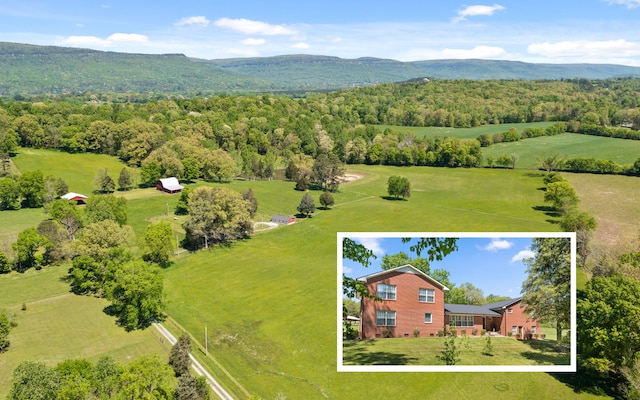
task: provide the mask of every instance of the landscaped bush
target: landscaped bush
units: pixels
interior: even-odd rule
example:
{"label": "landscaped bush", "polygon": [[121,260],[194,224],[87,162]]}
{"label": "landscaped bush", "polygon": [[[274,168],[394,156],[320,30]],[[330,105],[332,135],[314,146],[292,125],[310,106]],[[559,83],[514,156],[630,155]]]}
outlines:
{"label": "landscaped bush", "polygon": [[392,335],[392,331],[389,329],[385,329],[382,333],[384,338],[390,338],[394,335]]}
{"label": "landscaped bush", "polygon": [[467,329],[462,329],[461,331],[461,335],[464,336],[466,336],[467,331],[465,330]]}
{"label": "landscaped bush", "polygon": [[478,331],[476,328],[473,328],[472,331],[472,335],[475,336],[477,335]]}
{"label": "landscaped bush", "polygon": [[512,337],[513,336],[512,332],[508,332],[507,335],[508,337]]}
{"label": "landscaped bush", "polygon": [[444,337],[446,333],[444,330],[438,330],[437,332],[437,336],[440,337]]}
{"label": "landscaped bush", "polygon": [[481,330],[481,334],[483,337],[486,333],[486,330],[484,329]]}
{"label": "landscaped bush", "polygon": [[413,336],[417,338],[418,337],[420,336],[420,330],[416,329],[414,330],[413,331]]}

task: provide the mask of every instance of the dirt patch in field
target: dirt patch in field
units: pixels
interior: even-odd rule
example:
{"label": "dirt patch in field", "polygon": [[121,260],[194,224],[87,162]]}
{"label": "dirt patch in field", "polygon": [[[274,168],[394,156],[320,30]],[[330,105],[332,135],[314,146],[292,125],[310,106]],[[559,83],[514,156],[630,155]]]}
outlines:
{"label": "dirt patch in field", "polygon": [[342,176],[338,178],[341,183],[346,183],[350,182],[363,178],[363,176],[361,175],[349,173],[349,174],[342,175]]}

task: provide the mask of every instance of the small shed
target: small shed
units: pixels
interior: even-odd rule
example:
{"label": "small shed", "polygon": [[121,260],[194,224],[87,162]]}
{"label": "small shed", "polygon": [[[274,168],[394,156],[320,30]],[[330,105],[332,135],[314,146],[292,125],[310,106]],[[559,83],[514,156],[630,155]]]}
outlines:
{"label": "small shed", "polygon": [[156,184],[156,189],[168,193],[176,193],[181,191],[184,187],[180,185],[178,179],[175,177],[170,177],[168,178],[159,179]]}
{"label": "small shed", "polygon": [[60,197],[63,199],[71,201],[76,201],[76,204],[85,204],[85,202],[87,198],[87,196],[78,193],[72,192],[70,192]]}
{"label": "small shed", "polygon": [[296,218],[291,216],[279,215],[273,215],[271,218],[271,222],[283,225],[287,225],[292,224],[296,222]]}

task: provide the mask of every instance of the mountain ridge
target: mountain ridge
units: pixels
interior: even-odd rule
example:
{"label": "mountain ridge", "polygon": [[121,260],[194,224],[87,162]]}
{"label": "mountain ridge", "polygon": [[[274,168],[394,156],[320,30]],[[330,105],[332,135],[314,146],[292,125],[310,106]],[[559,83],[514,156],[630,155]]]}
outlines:
{"label": "mountain ridge", "polygon": [[553,80],[578,78],[599,79],[627,76],[640,76],[640,67],[611,64],[538,64],[519,61],[471,59],[462,60],[452,59],[412,61],[407,62],[384,58],[364,57],[351,59],[321,55],[289,54],[267,57],[212,59],[193,58],[178,53],[160,54],[125,53],[57,46],[43,46],[0,41],[0,96],[71,93],[76,92],[126,92],[199,95],[230,93],[292,92],[336,90],[383,83],[402,82],[426,77],[440,79],[519,79],[526,80],[549,79]]}

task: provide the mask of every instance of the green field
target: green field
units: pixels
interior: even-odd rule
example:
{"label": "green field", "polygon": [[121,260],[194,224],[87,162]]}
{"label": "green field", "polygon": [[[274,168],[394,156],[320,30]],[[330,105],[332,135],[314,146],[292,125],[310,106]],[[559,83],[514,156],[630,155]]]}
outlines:
{"label": "green field", "polygon": [[[209,349],[248,391],[264,398],[384,398],[392,396],[403,398],[423,397],[425,386],[434,397],[501,397],[528,399],[533,392],[542,398],[566,398],[578,395],[571,388],[550,375],[542,373],[500,373],[467,374],[453,373],[403,374],[401,378],[394,373],[337,373],[337,366],[337,231],[555,231],[557,226],[546,221],[549,217],[533,208],[542,204],[541,177],[526,171],[513,170],[358,167],[349,172],[363,174],[364,178],[343,186],[336,195],[336,206],[292,225],[256,235],[250,239],[230,246],[201,252],[178,259],[173,266],[165,270],[170,315],[202,342],[204,329],[207,325]],[[292,190],[294,184],[283,182],[234,182],[229,185],[238,190],[251,185],[263,209],[286,213],[289,205],[296,205],[303,194]],[[414,186],[409,201],[385,201],[387,177],[393,174],[407,176]]]}
{"label": "green field", "polygon": [[[540,158],[556,153],[565,158],[586,158],[607,159],[622,165],[633,164],[640,156],[640,141],[593,136],[571,133],[565,133],[557,136],[532,138],[508,143],[498,143],[482,149],[485,165],[487,156],[499,157],[504,154],[518,156],[516,168],[537,169],[540,165]],[[474,139],[483,134],[491,135],[507,131],[511,128],[516,128],[519,132],[528,127],[537,127],[544,128],[554,123],[551,122],[543,122],[539,123],[532,123],[489,125],[472,128],[407,127],[385,126],[376,126],[380,131],[389,128],[397,132],[412,132],[419,137],[453,137],[469,139]]]}
{"label": "green field", "polygon": [[[348,173],[363,177],[342,187],[334,196],[337,204],[329,210],[318,210],[312,218],[300,220],[297,224],[254,234],[252,238],[227,247],[181,255],[164,273],[170,316],[191,333],[204,349],[203,329],[208,328],[209,351],[247,392],[266,398],[383,398],[387,397],[414,398],[427,387],[433,396],[529,398],[534,392],[543,398],[567,398],[579,395],[556,376],[542,373],[487,373],[479,374],[453,373],[403,374],[401,381],[394,373],[337,373],[337,339],[336,326],[338,291],[336,236],[337,232],[378,231],[426,232],[485,231],[557,231],[555,221],[538,208],[543,205],[542,174],[531,170],[461,169],[414,167],[352,166]],[[102,350],[122,355],[136,346],[125,341],[133,336],[116,327],[112,319],[102,313],[102,300],[68,295],[68,285],[52,275],[47,278],[46,269],[22,275],[12,274],[0,277],[19,287],[5,292],[5,281],[1,281],[0,307],[15,309],[21,319],[20,303],[43,299],[41,306],[29,304],[25,317],[43,307],[38,321],[48,321],[52,328],[41,337],[59,344],[60,357],[84,357],[96,359]],[[235,181],[223,185],[239,191],[251,188],[259,203],[257,221],[270,219],[272,213],[294,215],[303,193],[293,190],[294,183],[278,181]],[[128,191],[129,222],[135,229],[139,243],[148,222],[160,219],[170,220],[179,231],[179,221],[172,214],[178,196],[165,195],[150,189]],[[64,343],[86,321],[109,333],[111,349],[89,344],[81,346],[95,350],[93,354],[78,353],[75,347]],[[612,196],[619,196],[622,209],[640,213],[632,197],[624,196],[625,190],[638,178],[597,176],[604,190],[610,178]],[[409,201],[386,201],[386,182],[390,175],[405,175],[413,185]],[[11,350],[0,358],[36,359],[39,353],[55,361],[42,347],[34,346],[33,353],[12,352],[18,336],[30,337],[20,329],[33,327],[33,323],[18,319]],[[10,231],[19,232],[23,214],[35,221],[42,217],[41,210],[19,210],[9,224],[3,224],[0,234]],[[136,333],[147,337],[141,341],[153,351],[165,351],[150,331]],[[223,378],[227,385],[242,399],[247,394],[229,378]],[[591,188],[588,174],[583,181],[575,185],[580,196]],[[603,205],[585,197],[581,205],[598,209]],[[11,367],[3,362],[2,379],[8,382]],[[84,185],[92,186],[94,172],[84,174]],[[216,374],[222,374],[211,358],[208,363]],[[632,221],[629,214],[616,214],[625,221]],[[33,283],[31,275],[46,277]],[[311,192],[317,203],[320,192]],[[59,163],[51,163],[52,175]],[[65,314],[69,307],[79,311]],[[63,326],[52,324],[58,318]]]}
{"label": "green field", "polygon": [[[443,349],[445,338],[393,338],[378,340],[344,341],[343,365],[396,365],[419,366],[441,366],[446,364],[437,357]],[[534,366],[557,365],[570,365],[570,356],[568,352],[558,352],[548,343],[539,340],[523,341],[505,337],[495,337],[490,339],[494,350],[491,356],[483,354],[485,343],[485,337],[468,337],[464,339],[458,339],[456,344],[460,351],[459,360],[455,365],[471,365],[475,366],[490,365],[495,366],[506,365]]]}
{"label": "green field", "polygon": [[[126,362],[142,354],[159,354],[163,357],[168,357],[169,345],[160,341],[160,337],[153,329],[129,332],[115,325],[115,319],[105,314],[102,310],[108,304],[106,300],[85,296],[77,296],[70,293],[68,284],[63,279],[69,266],[46,267],[39,271],[31,270],[23,274],[13,273],[0,276],[0,308],[15,316],[18,325],[11,332],[9,336],[11,343],[9,351],[0,355],[0,398],[4,398],[8,393],[13,369],[22,361],[29,360],[43,362],[50,366],[70,358],[84,358],[93,362],[107,353],[120,362]],[[21,310],[24,303],[26,310]]]}

